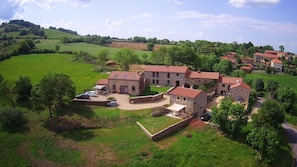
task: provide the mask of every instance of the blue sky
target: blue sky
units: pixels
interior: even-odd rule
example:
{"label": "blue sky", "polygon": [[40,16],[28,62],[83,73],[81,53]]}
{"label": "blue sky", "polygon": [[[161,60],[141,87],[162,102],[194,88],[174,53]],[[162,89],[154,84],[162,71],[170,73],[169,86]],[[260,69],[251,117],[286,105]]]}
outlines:
{"label": "blue sky", "polygon": [[1,0],[0,9],[0,22],[4,22],[12,19],[23,19],[42,26],[48,29],[49,26],[60,27],[77,31],[80,35],[94,34],[113,37],[126,38],[137,36],[143,36],[147,38],[153,38],[175,40],[188,40],[192,41],[199,40],[208,40],[213,42],[217,41],[230,43],[234,41],[240,43],[252,41],[254,45],[272,45],[276,51],[280,45],[285,45],[285,51],[297,53],[297,19],[295,9],[297,5],[297,0],[157,0],[51,0]]}

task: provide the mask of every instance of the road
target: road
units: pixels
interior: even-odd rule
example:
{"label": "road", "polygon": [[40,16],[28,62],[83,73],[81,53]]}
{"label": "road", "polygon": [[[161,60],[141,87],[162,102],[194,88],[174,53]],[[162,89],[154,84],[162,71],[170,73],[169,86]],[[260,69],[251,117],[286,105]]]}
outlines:
{"label": "road", "polygon": [[282,126],[285,132],[288,139],[288,141],[292,149],[293,154],[295,158],[294,163],[294,167],[297,167],[297,130],[289,125],[286,121],[285,123],[282,124]]}

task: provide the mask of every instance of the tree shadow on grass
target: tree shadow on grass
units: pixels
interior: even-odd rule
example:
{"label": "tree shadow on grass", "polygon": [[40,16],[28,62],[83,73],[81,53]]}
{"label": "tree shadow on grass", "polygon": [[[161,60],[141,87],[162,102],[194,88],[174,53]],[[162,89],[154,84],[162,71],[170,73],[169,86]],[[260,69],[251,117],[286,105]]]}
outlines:
{"label": "tree shadow on grass", "polygon": [[16,133],[23,134],[27,134],[30,130],[29,126],[27,124],[22,126],[16,127],[1,127],[1,131],[5,131],[9,133]]}
{"label": "tree shadow on grass", "polygon": [[81,104],[76,104],[72,103],[66,106],[61,107],[57,109],[57,116],[63,116],[67,115],[68,116],[72,116],[73,114],[77,114],[85,118],[89,119],[95,116],[95,112],[93,111],[92,107],[87,105]]}
{"label": "tree shadow on grass", "polygon": [[65,131],[58,134],[62,136],[65,138],[67,138],[72,140],[81,142],[82,141],[87,141],[95,137],[95,135],[93,131],[88,129],[83,129],[79,130]]}

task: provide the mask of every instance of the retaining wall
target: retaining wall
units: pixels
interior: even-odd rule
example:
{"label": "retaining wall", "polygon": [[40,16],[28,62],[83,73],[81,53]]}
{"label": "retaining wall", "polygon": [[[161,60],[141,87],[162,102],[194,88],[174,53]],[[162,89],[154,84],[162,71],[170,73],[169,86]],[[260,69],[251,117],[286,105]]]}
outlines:
{"label": "retaining wall", "polygon": [[87,105],[98,106],[108,106],[106,105],[110,102],[109,100],[105,101],[93,101],[85,99],[74,99],[76,100],[72,100],[72,103]]}
{"label": "retaining wall", "polygon": [[153,102],[159,100],[163,98],[163,93],[158,93],[160,94],[152,95],[144,96],[134,97],[130,97],[129,99],[131,104],[142,103],[149,102]]}
{"label": "retaining wall", "polygon": [[148,137],[153,140],[157,140],[175,131],[184,126],[189,124],[193,117],[189,117],[189,118],[184,119],[164,129],[154,134],[151,134],[141,123],[137,122],[136,122]]}

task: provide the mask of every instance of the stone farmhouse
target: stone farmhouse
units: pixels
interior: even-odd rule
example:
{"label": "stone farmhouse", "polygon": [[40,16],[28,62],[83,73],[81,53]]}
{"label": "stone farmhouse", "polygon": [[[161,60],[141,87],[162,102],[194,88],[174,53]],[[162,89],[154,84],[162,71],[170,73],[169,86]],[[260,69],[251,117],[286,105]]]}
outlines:
{"label": "stone farmhouse", "polygon": [[152,84],[166,86],[180,86],[185,84],[186,83],[186,79],[188,75],[190,72],[189,68],[185,66],[171,66],[151,65],[147,65],[144,70],[144,76],[148,84]]}
{"label": "stone farmhouse", "polygon": [[278,59],[274,59],[270,61],[272,62],[271,63],[270,66],[273,67],[274,67],[275,71],[278,72],[282,72],[283,66],[282,61]]}
{"label": "stone farmhouse", "polygon": [[168,93],[170,96],[170,105],[172,105],[166,109],[172,110],[174,115],[178,116],[180,115],[191,116],[196,114],[199,117],[203,114],[206,109],[207,105],[207,93],[201,90],[194,89],[182,87],[176,87]]}
{"label": "stone farmhouse", "polygon": [[112,71],[108,78],[108,84],[107,86],[109,91],[113,93],[127,94],[134,95],[140,95],[145,89],[145,83],[144,74],[142,73],[133,72],[123,71]]}
{"label": "stone farmhouse", "polygon": [[150,84],[164,86],[171,86],[172,88],[167,92],[170,97],[170,107],[167,109],[172,110],[175,115],[180,115],[187,116],[196,115],[201,116],[206,109],[209,98],[207,93],[201,90],[194,89],[195,86],[208,85],[212,94],[230,96],[233,100],[244,104],[248,103],[250,87],[244,83],[242,78],[227,77],[216,72],[211,72],[191,71],[187,66],[173,66],[151,65],[145,66],[144,72],[112,71],[108,78],[109,79],[99,80],[97,83],[102,85],[95,85],[99,88],[105,88],[108,92],[115,93],[135,95],[141,95],[144,91],[146,86]]}

